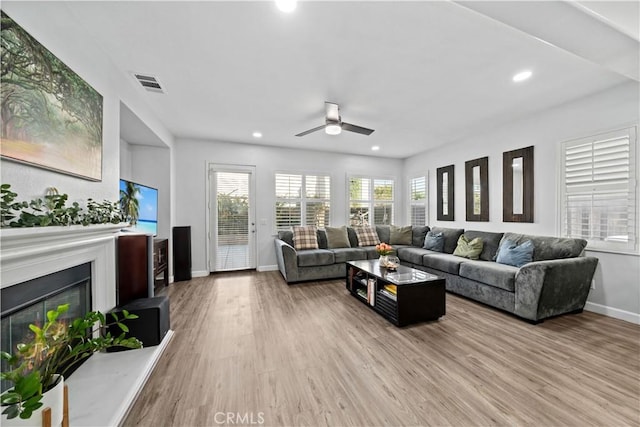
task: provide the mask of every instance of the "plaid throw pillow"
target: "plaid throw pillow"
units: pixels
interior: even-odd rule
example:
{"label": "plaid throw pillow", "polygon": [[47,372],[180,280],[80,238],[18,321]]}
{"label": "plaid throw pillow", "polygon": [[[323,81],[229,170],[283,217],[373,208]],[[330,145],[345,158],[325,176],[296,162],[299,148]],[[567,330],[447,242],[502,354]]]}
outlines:
{"label": "plaid throw pillow", "polygon": [[358,246],[371,246],[379,244],[380,240],[376,231],[375,227],[371,226],[357,226],[353,228],[356,234],[358,241]]}
{"label": "plaid throw pillow", "polygon": [[317,226],[293,226],[293,241],[295,249],[318,249],[317,232]]}

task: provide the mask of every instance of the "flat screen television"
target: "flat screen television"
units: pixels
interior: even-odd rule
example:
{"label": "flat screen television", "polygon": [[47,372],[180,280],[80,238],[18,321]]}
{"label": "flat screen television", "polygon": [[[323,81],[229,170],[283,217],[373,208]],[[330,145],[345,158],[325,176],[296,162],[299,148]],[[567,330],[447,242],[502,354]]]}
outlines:
{"label": "flat screen television", "polygon": [[[133,231],[140,232],[157,236],[158,209],[158,190],[154,188],[129,181],[120,179],[120,205],[124,212],[128,212],[129,220],[136,217],[128,231]],[[125,208],[126,204],[130,208]]]}

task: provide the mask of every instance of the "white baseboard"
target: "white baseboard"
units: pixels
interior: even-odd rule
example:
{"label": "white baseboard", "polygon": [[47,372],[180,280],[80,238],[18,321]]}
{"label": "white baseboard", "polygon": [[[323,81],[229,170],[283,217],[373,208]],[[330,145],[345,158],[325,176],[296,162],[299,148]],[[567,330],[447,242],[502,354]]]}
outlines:
{"label": "white baseboard", "polygon": [[594,312],[600,314],[629,322],[636,324],[640,324],[640,314],[618,309],[599,304],[588,302],[586,302],[584,309],[588,311]]}
{"label": "white baseboard", "polygon": [[258,272],[275,271],[279,270],[277,265],[267,265],[265,266],[258,266],[257,269]]}

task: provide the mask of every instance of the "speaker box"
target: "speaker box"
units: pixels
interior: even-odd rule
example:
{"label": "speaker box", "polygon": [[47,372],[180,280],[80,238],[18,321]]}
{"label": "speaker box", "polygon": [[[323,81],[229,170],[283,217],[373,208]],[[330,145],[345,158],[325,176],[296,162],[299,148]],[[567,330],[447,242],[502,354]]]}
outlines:
{"label": "speaker box", "polygon": [[[131,319],[122,321],[129,329],[126,337],[135,337],[142,341],[144,347],[148,347],[158,345],[167,333],[170,328],[169,298],[166,296],[158,296],[160,297],[144,298],[136,300],[110,311],[118,314],[119,319],[122,319],[122,311],[126,310],[131,314],[137,315],[138,319]],[[119,336],[123,331],[116,325],[111,325],[108,330],[114,336]],[[124,347],[113,347],[107,350],[111,352],[126,350],[128,349]],[[112,321],[112,316],[107,315],[107,322]]]}
{"label": "speaker box", "polygon": [[177,227],[173,227],[173,240],[174,282],[180,281],[191,280],[192,276],[191,269],[192,269],[191,252],[191,239],[190,226],[181,226]]}

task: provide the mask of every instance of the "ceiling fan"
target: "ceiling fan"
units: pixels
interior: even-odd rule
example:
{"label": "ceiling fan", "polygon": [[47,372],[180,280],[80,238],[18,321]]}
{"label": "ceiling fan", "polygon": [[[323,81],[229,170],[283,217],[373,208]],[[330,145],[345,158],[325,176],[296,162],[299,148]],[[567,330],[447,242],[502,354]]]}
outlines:
{"label": "ceiling fan", "polygon": [[325,102],[325,109],[326,113],[325,120],[325,124],[300,133],[294,136],[301,137],[324,128],[327,134],[332,135],[340,134],[342,130],[358,133],[365,135],[369,135],[374,132],[374,130],[344,122],[342,120],[340,116],[338,103]]}

